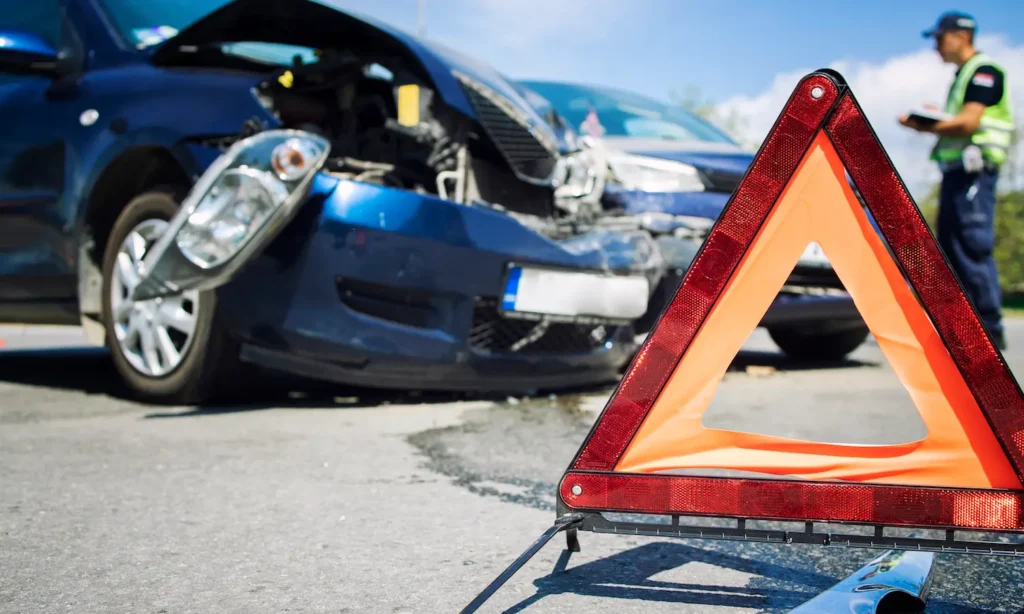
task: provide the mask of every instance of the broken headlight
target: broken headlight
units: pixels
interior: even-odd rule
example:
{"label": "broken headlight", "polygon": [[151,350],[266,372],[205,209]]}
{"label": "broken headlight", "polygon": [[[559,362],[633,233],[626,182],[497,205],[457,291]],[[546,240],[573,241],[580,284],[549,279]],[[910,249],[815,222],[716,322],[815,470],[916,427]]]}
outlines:
{"label": "broken headlight", "polygon": [[[290,200],[305,197],[309,182],[303,180],[311,177],[310,170],[318,168],[330,145],[323,139],[313,134],[294,135],[261,133],[242,142],[251,141],[236,153],[231,164],[215,177],[189,214],[176,236],[175,241],[182,254],[198,267],[206,269],[219,266],[237,254],[244,244],[258,234],[261,227],[271,221]],[[231,158],[231,150],[225,155]]]}
{"label": "broken headlight", "polygon": [[194,289],[208,288],[223,284],[291,219],[308,194],[315,174],[324,164],[330,149],[330,143],[318,135],[296,130],[273,130],[260,133],[237,142],[203,174],[183,203],[180,212],[171,222],[166,233],[146,254],[141,282],[135,288],[133,299],[138,300]]}
{"label": "broken headlight", "polygon": [[208,193],[199,203],[178,232],[175,241],[178,248],[187,259],[200,268],[207,269],[222,264],[236,254],[241,246],[289,195],[288,191],[283,184],[262,171],[244,167],[226,170],[215,182]]}
{"label": "broken headlight", "polygon": [[704,191],[705,187],[695,167],[684,163],[645,156],[626,154],[609,155],[608,164],[615,179],[627,189],[648,192],[691,192]]}

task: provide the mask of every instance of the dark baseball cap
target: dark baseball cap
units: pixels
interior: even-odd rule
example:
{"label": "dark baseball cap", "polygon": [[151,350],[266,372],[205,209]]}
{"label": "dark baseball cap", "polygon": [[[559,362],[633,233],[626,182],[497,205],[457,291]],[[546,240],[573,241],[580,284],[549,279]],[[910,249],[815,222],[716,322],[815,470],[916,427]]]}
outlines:
{"label": "dark baseball cap", "polygon": [[935,25],[931,28],[923,32],[923,37],[928,38],[944,32],[958,30],[974,31],[977,26],[975,19],[971,15],[961,12],[951,11],[941,15]]}

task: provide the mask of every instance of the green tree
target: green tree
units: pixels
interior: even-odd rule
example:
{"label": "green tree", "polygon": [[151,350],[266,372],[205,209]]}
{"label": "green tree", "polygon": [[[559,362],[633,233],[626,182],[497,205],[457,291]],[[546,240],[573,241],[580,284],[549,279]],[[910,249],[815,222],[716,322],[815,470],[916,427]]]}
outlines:
{"label": "green tree", "polygon": [[1018,190],[1003,193],[998,196],[995,220],[995,254],[1001,285],[1006,293],[1019,293],[1024,287],[1024,191]]}
{"label": "green tree", "polygon": [[921,212],[933,234],[937,232],[938,206],[938,200],[940,184],[935,183],[924,198],[920,199],[917,204]]}
{"label": "green tree", "polygon": [[[994,225],[995,239],[994,253],[1000,278],[1000,284],[1004,292],[1014,294],[1024,291],[1024,190],[1002,191],[997,195]],[[923,216],[933,233],[937,232],[939,186],[938,182],[918,204]]]}

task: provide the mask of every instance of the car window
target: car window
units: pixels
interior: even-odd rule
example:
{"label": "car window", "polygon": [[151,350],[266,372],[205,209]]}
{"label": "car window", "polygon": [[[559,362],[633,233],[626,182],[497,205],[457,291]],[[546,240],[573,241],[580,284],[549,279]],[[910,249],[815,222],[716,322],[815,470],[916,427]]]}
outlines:
{"label": "car window", "polygon": [[[141,0],[103,0],[103,5],[123,37],[130,44],[139,49],[154,47],[174,38],[178,33],[227,4],[228,0]],[[222,50],[226,53],[264,62],[287,65],[292,63],[294,56],[300,56],[305,64],[316,61],[315,50],[305,47],[271,43],[241,41],[222,45]]]}
{"label": "car window", "polygon": [[59,47],[61,32],[61,12],[58,0],[33,0],[24,2],[12,3],[0,10],[0,30],[17,30],[30,32],[42,37],[48,43],[55,48]]}
{"label": "car window", "polygon": [[169,39],[198,20],[228,4],[228,0],[102,0],[102,5],[126,41],[139,48],[144,48],[157,45]]}
{"label": "car window", "polygon": [[646,138],[657,138],[667,140],[687,140],[734,144],[733,140],[724,132],[712,124],[684,110],[639,95],[610,88],[592,87],[561,83],[528,82],[524,84],[547,99],[557,110],[579,133],[606,136]]}
{"label": "car window", "polygon": [[248,42],[239,42],[222,45],[222,52],[258,61],[282,65],[291,65],[296,56],[300,57],[303,63],[313,63],[317,61],[316,50],[306,47],[272,43]]}

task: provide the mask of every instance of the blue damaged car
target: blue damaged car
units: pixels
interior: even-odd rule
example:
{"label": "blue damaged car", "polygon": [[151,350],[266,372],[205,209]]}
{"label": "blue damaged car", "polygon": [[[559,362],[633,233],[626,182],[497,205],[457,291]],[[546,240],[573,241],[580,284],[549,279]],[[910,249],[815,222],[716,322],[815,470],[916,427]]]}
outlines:
{"label": "blue damaged car", "polygon": [[[600,152],[607,173],[602,196],[607,223],[613,211],[655,235],[668,269],[659,282],[647,315],[635,324],[639,333],[649,330],[667,302],[671,300],[704,239],[753,160],[754,153],[744,149],[718,127],[686,111],[637,94],[613,88],[552,81],[526,80],[519,82],[537,111],[551,115],[548,121],[575,132],[592,148]],[[843,358],[862,344],[870,332],[819,245],[811,242],[760,323],[783,352],[796,359],[834,360]]]}
{"label": "blue damaged car", "polygon": [[382,387],[515,391],[558,388],[614,380],[636,348],[635,323],[650,311],[649,300],[665,268],[651,233],[600,226],[604,181],[590,150],[578,146],[571,132],[549,124],[524,99],[520,88],[486,65],[379,23],[309,0],[36,0],[6,7],[0,19],[0,319],[8,322],[81,324],[92,342],[107,346],[117,370],[138,396],[158,402],[200,403],[228,386],[246,385],[245,368],[252,365],[345,384]]}

